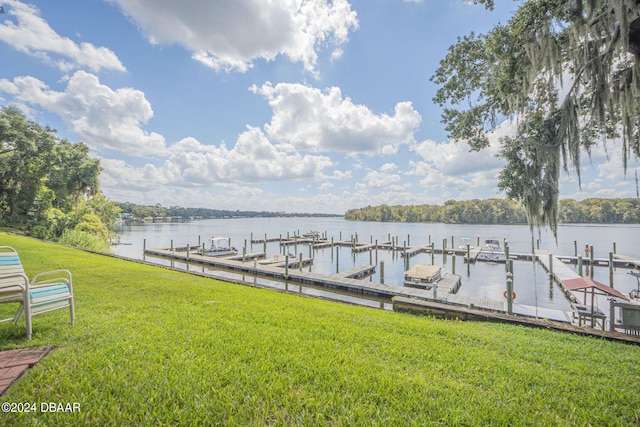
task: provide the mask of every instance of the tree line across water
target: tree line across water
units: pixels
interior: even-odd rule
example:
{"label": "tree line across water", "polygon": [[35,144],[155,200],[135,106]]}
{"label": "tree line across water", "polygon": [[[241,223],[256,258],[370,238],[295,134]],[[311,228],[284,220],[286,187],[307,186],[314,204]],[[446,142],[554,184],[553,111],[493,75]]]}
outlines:
{"label": "tree line across water", "polygon": [[338,215],[319,213],[293,213],[281,212],[235,210],[228,210],[204,208],[195,208],[176,206],[172,206],[166,207],[160,204],[152,205],[143,205],[127,202],[117,204],[122,212],[137,220],[141,220],[147,218],[155,219],[165,217],[177,217],[185,219],[192,218],[212,219],[235,218],[277,217],[338,217],[343,215]]}
{"label": "tree line across water", "polygon": [[[389,222],[427,222],[479,224],[524,224],[528,223],[526,212],[522,205],[509,199],[492,199],[480,200],[476,199],[467,201],[448,201],[443,205],[427,205],[390,206],[384,205],[348,210],[345,215],[346,220]],[[569,199],[559,200],[558,223],[640,223],[640,199],[634,198],[611,199],[590,198],[580,201]]]}

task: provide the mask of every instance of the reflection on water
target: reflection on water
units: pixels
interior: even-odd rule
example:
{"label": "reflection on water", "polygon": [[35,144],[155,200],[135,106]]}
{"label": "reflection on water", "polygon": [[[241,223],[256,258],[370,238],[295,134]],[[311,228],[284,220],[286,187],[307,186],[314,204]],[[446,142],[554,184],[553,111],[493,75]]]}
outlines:
{"label": "reflection on water", "polygon": [[[143,244],[148,248],[170,247],[172,239],[175,246],[205,242],[212,236],[230,237],[232,245],[242,251],[245,246],[247,253],[266,251],[268,258],[283,252],[278,242],[251,244],[252,239],[285,237],[316,230],[335,241],[356,239],[362,243],[381,243],[393,238],[401,245],[425,245],[433,242],[436,248],[441,248],[445,239],[448,248],[480,243],[487,238],[496,238],[503,242],[507,240],[511,253],[532,253],[532,247],[538,246],[558,255],[574,255],[576,250],[580,253],[586,244],[594,246],[594,258],[607,258],[615,243],[617,253],[640,258],[637,247],[640,236],[640,225],[563,225],[559,227],[557,243],[549,231],[535,232],[533,238],[528,226],[425,224],[355,222],[336,218],[243,218],[218,220],[203,220],[184,223],[149,224],[127,227],[120,232],[122,242],[127,244],[112,247],[116,254],[139,259],[143,259]],[[405,263],[399,252],[384,250],[374,250],[355,254],[347,247],[316,249],[311,255],[314,259],[313,265],[304,270],[325,274],[332,274],[364,264],[376,264],[376,274],[362,280],[381,281],[381,268],[384,263],[384,283],[401,286]],[[442,266],[443,272],[454,272],[463,276],[459,294],[499,300],[503,299],[506,279],[504,264],[479,262],[471,265],[465,264],[463,258],[437,254],[433,256],[434,264]],[[529,261],[514,261],[514,280],[517,303],[557,309],[570,309],[569,303],[558,286],[551,283],[545,270],[536,263]],[[617,268],[611,277],[615,288],[626,294],[637,286],[635,278],[629,275],[627,269]],[[609,267],[596,267],[593,271],[594,279],[606,284],[611,285]],[[306,257],[310,255],[309,245],[289,245],[285,251]],[[431,254],[420,254],[410,259],[410,265],[432,263]],[[238,279],[239,274],[216,271],[216,275]],[[274,287],[285,285],[260,278],[261,284]],[[323,291],[305,287],[302,291],[312,294]]]}

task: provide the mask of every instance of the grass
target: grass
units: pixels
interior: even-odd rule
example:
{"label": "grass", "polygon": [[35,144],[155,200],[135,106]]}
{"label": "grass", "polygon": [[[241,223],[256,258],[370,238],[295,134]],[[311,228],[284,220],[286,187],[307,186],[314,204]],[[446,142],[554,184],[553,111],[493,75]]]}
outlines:
{"label": "grass", "polygon": [[0,323],[0,350],[50,344],[57,348],[10,387],[1,402],[30,402],[81,403],[80,413],[13,413],[0,415],[5,425],[400,425],[637,425],[640,421],[637,387],[640,382],[640,347],[569,334],[509,325],[446,321],[341,304],[226,283],[90,253],[0,232],[0,244],[16,247],[30,276],[41,270],[68,267],[74,275],[77,321],[72,328],[68,323],[68,311],[60,310],[34,317],[34,339],[26,341],[24,324]]}

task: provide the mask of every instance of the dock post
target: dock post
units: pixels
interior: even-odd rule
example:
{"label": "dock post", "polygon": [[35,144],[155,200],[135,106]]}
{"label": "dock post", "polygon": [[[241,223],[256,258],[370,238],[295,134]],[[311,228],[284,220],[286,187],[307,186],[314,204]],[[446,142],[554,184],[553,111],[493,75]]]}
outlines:
{"label": "dock post", "polygon": [[334,239],[332,235],[331,242],[331,248],[335,247],[334,246]]}
{"label": "dock post", "polygon": [[170,248],[173,255],[175,255],[174,248],[174,241],[175,240],[171,239],[171,248]]}
{"label": "dock post", "polygon": [[314,244],[312,242],[309,246],[309,258],[312,258],[313,257],[312,253],[313,253]]}
{"label": "dock post", "polygon": [[369,249],[369,256],[370,260],[369,264],[372,265],[373,263],[372,264],[373,258],[372,249]]}
{"label": "dock post", "polygon": [[577,242],[578,241],[574,240],[574,256],[577,256]]}
{"label": "dock post", "polygon": [[609,268],[610,282],[610,286],[613,287],[613,271],[614,273],[613,264],[613,252],[609,252]]}
{"label": "dock post", "polygon": [[452,234],[451,239],[451,247],[453,250],[455,246],[454,241],[454,237]]}
{"label": "dock post", "polygon": [[591,265],[590,271],[590,275],[593,279],[594,271],[594,249],[593,245],[590,245],[590,250],[589,254],[590,260],[590,267]]}
{"label": "dock post", "polygon": [[613,245],[613,254],[617,254],[616,243],[614,240]]}
{"label": "dock post", "polygon": [[289,273],[289,258],[288,254],[286,255],[285,256],[285,280],[288,280],[289,276],[288,271]]}
{"label": "dock post", "polygon": [[553,254],[550,253],[548,257],[549,257],[549,275],[552,276],[553,276]]}
{"label": "dock post", "polygon": [[466,247],[466,255],[467,263],[469,264],[471,263],[470,254],[470,244],[467,244]]}
{"label": "dock post", "polygon": [[428,243],[431,244],[432,243],[431,240],[431,234],[429,234],[428,237]]}
{"label": "dock post", "polygon": [[507,273],[506,287],[507,301],[507,313],[510,315],[514,314],[513,313],[513,274],[511,273]]}
{"label": "dock post", "polygon": [[253,243],[254,238],[253,233],[254,232],[251,232],[250,237],[251,242]]}
{"label": "dock post", "polygon": [[201,244],[201,235],[198,235],[198,248]]}
{"label": "dock post", "polygon": [[143,239],[143,255],[146,250],[146,239],[147,238]]}
{"label": "dock post", "polygon": [[506,265],[507,271],[511,271],[509,269],[509,246],[505,244],[505,256],[507,267]]}
{"label": "dock post", "polygon": [[381,261],[380,264],[380,281],[383,285],[384,283],[384,261]]}
{"label": "dock post", "polygon": [[578,271],[578,275],[582,277],[583,275],[582,267],[583,261],[581,254],[579,257],[578,255],[577,261]]}
{"label": "dock post", "polygon": [[187,262],[189,261],[190,257],[190,246],[191,245],[187,244],[186,249],[186,258]]}
{"label": "dock post", "polygon": [[480,246],[480,236],[477,236],[477,246]]}
{"label": "dock post", "polygon": [[246,244],[245,247],[243,249],[242,262],[245,262],[246,252]]}
{"label": "dock post", "polygon": [[431,258],[432,266],[434,263],[434,252],[435,246],[434,242],[431,242]]}
{"label": "dock post", "polygon": [[205,243],[202,243],[202,253],[204,256],[205,252]]}
{"label": "dock post", "polygon": [[339,273],[339,246],[337,246],[335,247],[336,253],[336,274]]}
{"label": "dock post", "polygon": [[302,252],[300,252],[299,257],[299,270],[302,271],[303,269],[303,256]]}
{"label": "dock post", "polygon": [[455,253],[452,257],[452,274],[455,274],[456,272],[455,267],[456,269],[456,257]]}

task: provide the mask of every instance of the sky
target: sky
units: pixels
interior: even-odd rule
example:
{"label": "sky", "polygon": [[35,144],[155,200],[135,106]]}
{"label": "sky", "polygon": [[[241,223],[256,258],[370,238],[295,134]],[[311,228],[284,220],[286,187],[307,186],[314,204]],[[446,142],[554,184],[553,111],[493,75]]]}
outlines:
{"label": "sky", "polygon": [[[451,142],[440,120],[442,109],[431,101],[438,87],[430,80],[450,45],[469,32],[485,33],[498,23],[505,23],[521,2],[497,0],[494,12],[462,0],[77,0],[35,1],[0,0],[0,106],[15,105],[31,120],[53,127],[60,138],[89,145],[91,157],[98,158],[103,169],[100,177],[101,189],[110,200],[140,204],[218,209],[342,214],[348,209],[378,205],[441,204],[448,200],[505,197],[497,188],[498,174],[504,162],[497,157],[500,137],[513,132],[514,122],[504,121],[493,133],[489,149],[471,153],[465,141]],[[621,143],[611,140],[583,156],[581,188],[574,172],[563,174],[560,183],[561,198],[636,197],[637,160],[632,160],[625,177],[622,166]]]}

